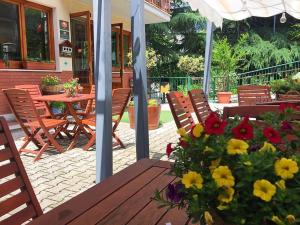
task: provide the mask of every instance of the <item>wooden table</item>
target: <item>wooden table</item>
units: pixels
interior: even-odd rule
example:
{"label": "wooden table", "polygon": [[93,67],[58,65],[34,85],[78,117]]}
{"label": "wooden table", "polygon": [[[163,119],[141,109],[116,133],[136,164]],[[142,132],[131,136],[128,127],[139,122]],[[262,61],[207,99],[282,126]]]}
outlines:
{"label": "wooden table", "polygon": [[54,95],[48,95],[32,97],[34,101],[41,101],[45,102],[48,106],[49,108],[49,102],[63,102],[66,106],[67,112],[66,110],[66,115],[69,113],[74,119],[76,124],[78,127],[75,133],[72,141],[67,150],[71,149],[75,146],[80,134],[83,133],[89,138],[90,134],[85,130],[81,119],[78,115],[76,111],[73,107],[73,104],[80,102],[91,100],[95,98],[95,96],[90,94],[78,94],[77,96],[73,97],[69,97],[68,98],[66,94],[58,94]]}
{"label": "wooden table", "polygon": [[158,208],[158,203],[151,199],[154,195],[156,189],[161,190],[165,189],[169,183],[173,182],[176,177],[165,175],[170,169],[170,163],[161,161],[144,159],[130,166],[79,195],[36,219],[29,224],[34,225],[52,225],[71,224],[90,225],[94,224],[107,225],[120,225],[124,224],[135,225],[165,225],[170,222],[173,225],[179,225],[192,224],[183,210],[174,209],[167,211],[167,208]]}

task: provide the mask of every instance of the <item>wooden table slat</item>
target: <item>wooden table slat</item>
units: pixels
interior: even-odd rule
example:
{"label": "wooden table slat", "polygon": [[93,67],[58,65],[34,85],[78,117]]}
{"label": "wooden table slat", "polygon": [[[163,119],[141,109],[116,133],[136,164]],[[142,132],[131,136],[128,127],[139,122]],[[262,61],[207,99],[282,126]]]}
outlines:
{"label": "wooden table slat", "polygon": [[137,192],[154,179],[158,176],[165,172],[166,170],[165,168],[151,167],[146,171],[135,179],[130,182],[126,184],[117,191],[113,193],[91,209],[74,220],[70,224],[75,225],[86,224],[84,225],[95,224],[110,213],[111,213],[122,204],[131,197]]}
{"label": "wooden table slat", "polygon": [[[174,209],[171,209],[161,218],[157,224],[158,225],[166,225],[166,223],[170,223],[173,225],[184,225],[188,224],[189,220],[189,219],[184,209],[180,209],[180,210],[176,208],[172,208]],[[196,223],[195,225],[197,225]]]}
{"label": "wooden table slat", "polygon": [[99,184],[93,187],[61,205],[42,216],[34,220],[29,224],[34,225],[47,225],[51,224],[56,225],[66,224],[73,220],[82,214],[90,209],[105,198],[110,195],[124,185],[131,181],[136,177],[144,172],[154,165],[158,160],[150,160],[144,159],[136,163],[114,175],[105,180]]}
{"label": "wooden table slat", "polygon": [[[150,203],[151,199],[154,195],[155,190],[161,190],[165,188],[168,184],[172,182],[175,178],[170,176],[166,176],[165,174],[162,174],[156,178],[150,183],[147,185],[136,194],[129,199],[120,207],[115,210],[104,219],[97,224],[102,225],[117,225],[126,224],[132,219],[134,215],[138,214],[145,206]],[[150,214],[153,212],[149,212]]]}

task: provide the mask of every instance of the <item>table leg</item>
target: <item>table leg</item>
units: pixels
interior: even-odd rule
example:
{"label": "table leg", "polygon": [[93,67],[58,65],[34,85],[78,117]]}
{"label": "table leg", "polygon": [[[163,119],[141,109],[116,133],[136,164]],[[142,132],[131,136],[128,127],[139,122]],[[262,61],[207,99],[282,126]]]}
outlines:
{"label": "table leg", "polygon": [[74,109],[73,108],[73,103],[65,103],[68,109],[70,114],[74,119],[77,126],[78,126],[76,131],[75,133],[72,141],[67,149],[68,150],[73,149],[76,144],[79,137],[81,133],[84,133],[89,139],[90,137],[90,135],[86,130],[83,125],[81,120]]}

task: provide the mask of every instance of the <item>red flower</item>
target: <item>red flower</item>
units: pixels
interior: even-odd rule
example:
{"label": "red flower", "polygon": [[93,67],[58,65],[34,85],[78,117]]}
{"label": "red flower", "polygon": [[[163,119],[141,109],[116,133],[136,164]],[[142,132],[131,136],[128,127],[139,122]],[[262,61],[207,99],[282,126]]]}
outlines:
{"label": "red flower", "polygon": [[207,118],[205,121],[205,132],[210,135],[214,134],[216,135],[220,135],[224,133],[225,128],[227,124],[227,122],[220,119],[216,113],[211,113]]}
{"label": "red flower", "polygon": [[171,154],[174,150],[174,148],[172,148],[172,143],[170,143],[167,145],[166,152],[166,153],[169,158]]}
{"label": "red flower", "polygon": [[248,140],[253,139],[254,135],[253,132],[253,128],[249,123],[249,117],[245,117],[241,123],[232,129],[232,131],[234,138],[244,140]]}
{"label": "red flower", "polygon": [[279,132],[274,129],[270,127],[268,127],[264,129],[263,132],[264,136],[272,143],[276,144],[281,143],[282,140],[279,134]]}
{"label": "red flower", "polygon": [[295,104],[289,103],[281,103],[279,107],[280,111],[284,112],[288,109],[298,110],[298,108]]}
{"label": "red flower", "polygon": [[181,138],[179,140],[179,146],[183,147],[181,148],[185,148],[189,147],[189,145],[186,141]]}
{"label": "red flower", "polygon": [[292,125],[287,121],[282,121],[280,129],[283,131],[289,132],[287,131],[292,131],[293,129]]}

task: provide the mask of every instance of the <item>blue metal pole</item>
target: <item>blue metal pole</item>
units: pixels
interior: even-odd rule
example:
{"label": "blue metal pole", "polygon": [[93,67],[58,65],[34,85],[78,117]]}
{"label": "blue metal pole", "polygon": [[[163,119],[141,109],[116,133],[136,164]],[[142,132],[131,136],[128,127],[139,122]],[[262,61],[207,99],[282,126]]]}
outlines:
{"label": "blue metal pole", "polygon": [[208,96],[209,95],[210,85],[210,76],[211,66],[212,50],[213,32],[215,28],[214,24],[212,22],[208,21],[207,20],[206,38],[205,58],[204,72],[203,89],[204,93]]}
{"label": "blue metal pole", "polygon": [[112,71],[111,48],[111,0],[93,0],[94,37],[94,74],[96,89],[96,182],[98,183],[112,175]]}
{"label": "blue metal pole", "polygon": [[136,151],[137,160],[145,158],[149,158],[149,143],[148,120],[147,93],[147,81],[146,60],[145,55],[146,49],[145,34],[144,11],[144,0],[131,0],[131,7],[132,45],[133,67],[134,95],[135,115]]}

